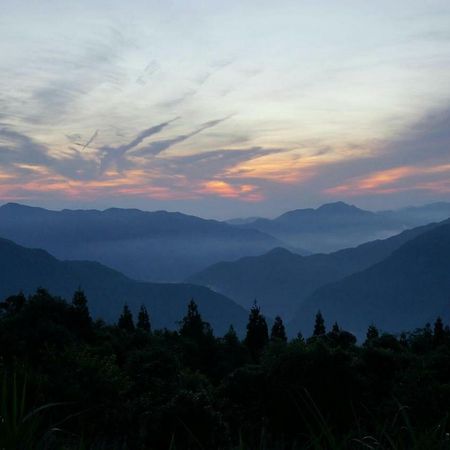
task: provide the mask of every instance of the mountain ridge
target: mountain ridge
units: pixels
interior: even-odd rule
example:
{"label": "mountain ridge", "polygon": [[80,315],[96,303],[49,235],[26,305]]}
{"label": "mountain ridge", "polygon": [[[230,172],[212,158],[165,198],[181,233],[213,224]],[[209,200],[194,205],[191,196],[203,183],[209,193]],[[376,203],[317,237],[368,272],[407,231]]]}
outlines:
{"label": "mountain ridge", "polygon": [[295,317],[290,324],[291,330],[302,329],[307,333],[311,330],[315,314],[319,309],[329,323],[337,322],[362,338],[366,329],[372,322],[384,331],[395,332],[410,330],[422,326],[425,321],[434,321],[439,314],[446,320],[450,320],[450,221],[445,221],[404,243],[385,259],[364,270],[319,288],[300,305]]}
{"label": "mountain ridge", "polygon": [[150,313],[154,327],[174,329],[185,313],[187,304],[191,298],[195,299],[204,318],[210,322],[216,333],[223,334],[232,323],[240,333],[244,330],[247,317],[247,311],[228,298],[204,287],[187,284],[161,283],[146,283],[132,280],[121,273],[97,262],[87,261],[60,261],[44,250],[26,248],[6,239],[0,238],[0,298],[16,294],[20,291],[30,294],[40,287],[44,287],[54,294],[69,299],[75,290],[81,287],[88,297],[90,310],[94,316],[113,322],[117,320],[125,302],[136,313],[141,304],[146,305]]}

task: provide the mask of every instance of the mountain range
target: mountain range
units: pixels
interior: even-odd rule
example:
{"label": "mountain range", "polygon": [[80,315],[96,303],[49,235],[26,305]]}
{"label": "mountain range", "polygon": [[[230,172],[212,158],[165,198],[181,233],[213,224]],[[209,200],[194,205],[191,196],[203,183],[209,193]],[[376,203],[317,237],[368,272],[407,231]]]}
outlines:
{"label": "mountain range", "polygon": [[104,211],[92,210],[70,210],[54,211],[10,203],[0,207],[0,236],[27,247],[43,248],[58,258],[74,260],[88,260],[97,261],[115,269],[134,279],[145,281],[181,281],[186,277],[218,261],[236,259],[243,256],[262,254],[275,247],[283,245],[279,240],[260,231],[249,229],[241,229],[219,221],[202,219],[194,216],[163,211],[147,212],[134,209],[124,209],[112,208]]}
{"label": "mountain range", "polygon": [[146,306],[151,316],[151,320],[153,328],[163,328],[174,329],[186,312],[188,302],[191,298],[195,300],[203,317],[211,323],[215,332],[220,335],[226,332],[231,323],[241,334],[245,327],[248,315],[246,310],[229,299],[204,287],[185,284],[148,283],[135,281],[114,270],[95,262],[83,261],[60,261],[43,250],[25,248],[5,239],[0,239],[0,300],[22,291],[26,294],[31,294],[39,287],[44,287],[54,294],[70,300],[75,290],[82,287],[88,298],[90,311],[95,318],[100,318],[113,323],[118,319],[125,302],[135,314],[142,303]]}
{"label": "mountain range", "polygon": [[318,289],[301,304],[290,326],[291,330],[301,330],[307,334],[311,331],[315,313],[320,310],[330,326],[334,321],[362,338],[368,326],[373,323],[384,331],[394,332],[409,331],[422,326],[427,322],[433,323],[438,316],[442,317],[447,324],[450,320],[450,223],[446,223],[425,232],[405,243],[384,260],[366,269]]}
{"label": "mountain range", "polygon": [[404,230],[423,225],[431,222],[440,221],[450,217],[450,203],[441,202],[422,206],[405,208],[394,210],[374,212],[361,209],[343,202],[336,202],[322,205],[316,209],[310,208],[289,211],[273,219],[234,219],[229,222],[237,226],[248,229],[254,229],[269,234],[295,248],[305,248],[314,253],[328,253],[345,248],[353,247],[362,243],[377,239],[382,239],[399,233]]}
{"label": "mountain range", "polygon": [[[269,319],[280,314],[289,325],[289,332],[310,334],[315,313],[320,309],[330,325],[335,320],[361,337],[371,321],[390,332],[422,325],[439,314],[449,317],[445,302],[450,298],[448,283],[450,274],[446,256],[450,255],[450,220],[404,229],[416,224],[450,215],[450,203],[439,203],[394,211],[369,212],[338,201],[318,208],[290,211],[274,219],[239,220],[232,224],[164,211],[148,212],[133,209],[83,210],[54,211],[10,203],[0,207],[0,234],[4,239],[0,239],[0,298],[22,290],[29,294],[41,285],[53,293],[68,298],[80,286],[86,291],[94,315],[110,321],[116,320],[126,301],[135,312],[142,303],[151,311],[154,327],[174,328],[184,314],[187,303],[192,296],[199,304],[200,310],[218,333],[223,333],[232,322],[241,333],[245,327],[248,309],[256,299]],[[328,249],[372,235],[390,236],[328,253],[300,254],[291,250],[307,243],[313,248],[315,242]],[[395,229],[404,230],[396,235]]]}
{"label": "mountain range", "polygon": [[326,284],[343,278],[351,274],[365,269],[381,261],[406,242],[435,227],[435,223],[425,226],[412,229],[386,239],[369,242],[356,247],[342,250],[328,254],[317,254],[309,256],[298,255],[281,248],[274,249],[262,256],[242,258],[234,262],[224,262],[218,263],[188,278],[188,282],[203,285],[232,298],[247,309],[256,298],[265,313],[270,316],[281,315],[285,320],[290,320],[301,304],[315,291]]}

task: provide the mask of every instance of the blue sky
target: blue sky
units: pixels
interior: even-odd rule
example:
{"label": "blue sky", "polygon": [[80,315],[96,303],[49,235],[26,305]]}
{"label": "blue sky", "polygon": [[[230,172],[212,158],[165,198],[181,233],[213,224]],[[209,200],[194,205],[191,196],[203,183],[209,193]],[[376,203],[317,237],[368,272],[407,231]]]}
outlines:
{"label": "blue sky", "polygon": [[60,1],[2,0],[0,12],[0,199],[53,207],[95,207],[122,206],[185,211],[212,217],[264,214],[341,199],[372,209],[450,199],[450,3],[446,1],[285,1],[277,2],[255,1]]}

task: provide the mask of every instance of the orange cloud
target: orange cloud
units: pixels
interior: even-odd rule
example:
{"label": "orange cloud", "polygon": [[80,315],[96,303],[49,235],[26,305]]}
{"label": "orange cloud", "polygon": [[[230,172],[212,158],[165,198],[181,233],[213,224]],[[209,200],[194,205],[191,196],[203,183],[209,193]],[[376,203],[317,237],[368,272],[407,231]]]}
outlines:
{"label": "orange cloud", "polygon": [[249,184],[236,185],[232,185],[226,182],[219,180],[210,180],[202,183],[200,190],[201,193],[210,195],[214,195],[226,198],[239,198],[246,201],[261,201],[264,197],[259,193],[255,191],[259,188],[257,186]]}
{"label": "orange cloud", "polygon": [[251,178],[268,180],[280,183],[291,184],[309,180],[315,173],[314,166],[319,164],[316,158],[310,157],[302,157],[294,154],[284,153],[286,154],[269,155],[249,160],[239,164],[226,170],[222,175],[227,178]]}
{"label": "orange cloud", "polygon": [[450,172],[450,164],[445,165],[440,165],[424,167],[406,166],[401,166],[381,171],[374,172],[364,177],[359,177],[347,183],[330,188],[324,191],[328,194],[337,195],[343,194],[356,196],[369,193],[380,194],[387,194],[414,189],[423,190],[428,190],[438,192],[448,192],[450,182],[446,180],[442,181],[420,182],[413,182],[407,186],[398,186],[396,183],[403,180],[419,176],[444,173]]}

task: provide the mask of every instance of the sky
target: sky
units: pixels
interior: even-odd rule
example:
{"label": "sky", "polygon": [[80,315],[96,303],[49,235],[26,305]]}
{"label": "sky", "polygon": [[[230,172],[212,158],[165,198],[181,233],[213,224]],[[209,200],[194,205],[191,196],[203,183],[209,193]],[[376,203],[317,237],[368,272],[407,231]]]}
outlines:
{"label": "sky", "polygon": [[1,0],[0,11],[0,202],[16,202],[54,208],[104,208],[112,206],[175,210],[216,218],[259,215],[274,216],[286,210],[340,200],[373,210],[450,200],[450,2],[446,0],[406,0],[369,2],[358,0],[203,1],[99,0]]}

